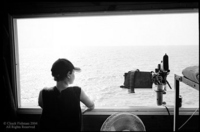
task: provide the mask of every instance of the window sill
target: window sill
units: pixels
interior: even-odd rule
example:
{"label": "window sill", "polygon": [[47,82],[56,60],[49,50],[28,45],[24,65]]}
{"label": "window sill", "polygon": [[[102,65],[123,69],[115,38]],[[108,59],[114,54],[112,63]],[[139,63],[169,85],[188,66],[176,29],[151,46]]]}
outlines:
{"label": "window sill", "polygon": [[[113,114],[117,112],[132,112],[137,115],[168,115],[167,109],[163,106],[135,106],[133,107],[102,107],[98,107],[92,110],[88,111],[84,111],[84,109],[82,109],[83,115],[109,115]],[[40,114],[42,113],[42,109],[40,108],[19,108],[17,111],[18,114]],[[181,107],[179,110],[179,115],[189,115],[193,114],[193,112],[198,108],[185,108]],[[167,106],[168,110],[169,108],[170,115],[173,115],[174,113],[174,107],[172,106]],[[199,115],[199,110],[196,111],[195,115]]]}

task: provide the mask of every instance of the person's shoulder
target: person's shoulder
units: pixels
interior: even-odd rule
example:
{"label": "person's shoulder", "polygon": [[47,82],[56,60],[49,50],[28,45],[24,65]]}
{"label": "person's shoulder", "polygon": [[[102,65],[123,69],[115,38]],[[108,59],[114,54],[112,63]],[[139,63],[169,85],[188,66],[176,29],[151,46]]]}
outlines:
{"label": "person's shoulder", "polygon": [[53,91],[54,87],[43,87],[45,88],[41,89],[41,93],[43,91],[48,91],[46,92]]}
{"label": "person's shoulder", "polygon": [[66,89],[73,89],[80,90],[82,88],[78,86],[71,86]]}
{"label": "person's shoulder", "polygon": [[74,89],[76,93],[80,95],[81,91],[81,87],[77,86],[72,86],[71,88],[73,91]]}
{"label": "person's shoulder", "polygon": [[81,89],[81,87],[77,86],[73,86],[74,89]]}

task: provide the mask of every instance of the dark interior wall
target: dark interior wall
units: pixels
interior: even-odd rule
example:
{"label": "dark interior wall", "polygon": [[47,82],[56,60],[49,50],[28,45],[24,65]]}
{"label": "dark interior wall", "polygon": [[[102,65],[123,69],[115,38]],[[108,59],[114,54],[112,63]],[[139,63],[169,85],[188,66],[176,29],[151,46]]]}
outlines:
{"label": "dark interior wall", "polygon": [[[145,126],[147,132],[148,131],[173,131],[173,115],[170,116],[166,115],[138,115],[138,116],[142,121]],[[86,131],[98,131],[100,130],[102,125],[104,122],[109,116],[110,115],[83,115],[83,130]],[[36,129],[29,129],[33,131],[38,131],[39,129],[39,122],[40,115],[26,115],[22,114],[18,116],[20,117],[18,121],[19,122],[31,122],[36,123],[35,128]],[[193,116],[185,126],[180,129],[180,131],[199,131],[199,116]],[[180,118],[179,127],[191,116],[189,115],[185,115],[178,118]]]}
{"label": "dark interior wall", "polygon": [[34,14],[32,15],[54,13],[52,14],[58,13],[56,14],[61,13],[82,12],[88,12],[115,11],[128,11],[153,10],[170,10],[189,9],[198,8],[198,2],[20,2],[16,1],[10,2],[5,2],[5,6],[4,7],[9,14],[16,15],[29,15]]}
{"label": "dark interior wall", "polygon": [[4,2],[2,6],[5,8],[3,8],[1,17],[3,18],[3,22],[1,24],[3,36],[3,41],[2,45],[3,49],[1,60],[2,67],[1,67],[3,72],[3,76],[1,76],[3,81],[2,87],[2,92],[1,92],[3,99],[3,105],[2,103],[3,108],[3,112],[5,116],[3,116],[3,120],[14,120],[16,116],[13,108],[11,105],[12,100],[8,93],[11,91],[12,92],[14,92],[13,89],[14,84],[11,82],[12,78],[13,68],[12,70],[12,65],[13,65],[11,60],[12,56],[11,47],[12,49],[11,42],[11,35],[9,28],[10,30],[9,17],[9,11],[7,7],[6,8],[5,4]]}
{"label": "dark interior wall", "polygon": [[[145,126],[147,132],[148,131],[173,131],[173,115],[170,116],[166,115],[138,115],[138,116],[142,121]],[[100,130],[103,123],[108,117],[110,115],[99,115],[95,116],[91,115],[88,115],[83,117],[83,124],[84,130],[89,131],[98,131]],[[190,121],[183,127],[179,130],[186,131],[198,131],[199,129],[199,117],[197,116],[193,116]],[[180,116],[180,121],[178,126],[180,127],[189,117],[189,115],[185,116]]]}

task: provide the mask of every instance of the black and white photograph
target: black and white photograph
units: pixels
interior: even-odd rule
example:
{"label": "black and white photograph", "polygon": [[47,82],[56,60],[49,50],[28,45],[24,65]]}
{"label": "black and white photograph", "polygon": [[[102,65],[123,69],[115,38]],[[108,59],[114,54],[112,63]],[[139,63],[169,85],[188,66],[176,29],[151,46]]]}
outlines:
{"label": "black and white photograph", "polygon": [[3,37],[3,77],[3,119],[2,121],[3,131],[199,131],[199,6],[198,2],[80,2],[34,2],[4,1],[3,6],[3,21],[2,25]]}

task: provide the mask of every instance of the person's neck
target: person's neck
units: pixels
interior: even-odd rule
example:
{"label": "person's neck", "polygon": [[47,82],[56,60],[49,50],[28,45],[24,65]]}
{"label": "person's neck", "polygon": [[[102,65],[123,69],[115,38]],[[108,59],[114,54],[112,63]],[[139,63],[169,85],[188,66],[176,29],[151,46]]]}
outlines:
{"label": "person's neck", "polygon": [[64,83],[66,82],[60,81],[58,82],[57,82],[56,86],[57,88],[60,92],[68,87],[68,84]]}

